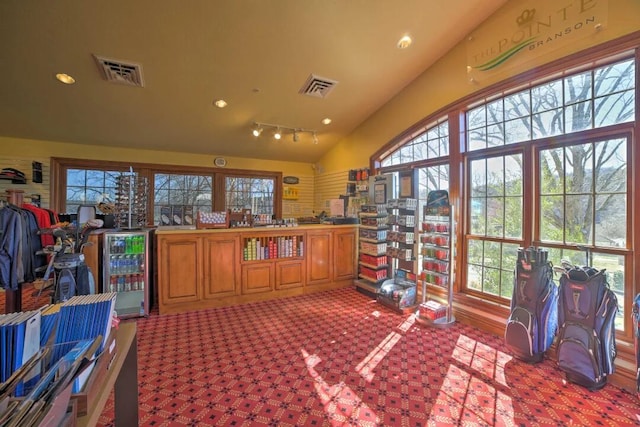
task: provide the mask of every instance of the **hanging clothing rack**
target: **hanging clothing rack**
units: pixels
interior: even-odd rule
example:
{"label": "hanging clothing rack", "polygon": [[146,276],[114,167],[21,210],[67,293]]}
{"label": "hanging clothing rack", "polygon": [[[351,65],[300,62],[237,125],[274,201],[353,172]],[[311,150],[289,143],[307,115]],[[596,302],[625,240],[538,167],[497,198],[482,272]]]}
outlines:
{"label": "hanging clothing rack", "polygon": [[[9,313],[22,311],[22,284],[18,284],[17,289],[5,289],[5,313]],[[17,206],[21,206],[23,201],[24,194],[24,190],[8,189],[6,191],[7,196],[6,199],[7,203]]]}

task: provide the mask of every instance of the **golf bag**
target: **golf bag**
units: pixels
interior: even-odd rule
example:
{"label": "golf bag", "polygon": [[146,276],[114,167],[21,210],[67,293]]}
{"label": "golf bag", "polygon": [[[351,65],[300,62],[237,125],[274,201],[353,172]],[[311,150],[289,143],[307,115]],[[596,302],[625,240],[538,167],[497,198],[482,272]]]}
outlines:
{"label": "golf bag", "polygon": [[633,323],[634,333],[635,349],[636,363],[636,393],[640,394],[640,294],[637,294],[634,300],[632,312]]}
{"label": "golf bag", "polygon": [[64,302],[76,295],[89,295],[95,293],[95,285],[91,271],[84,261],[84,254],[72,253],[70,254],[64,254],[57,256],[53,264],[56,277],[56,285],[54,295],[54,302]]}
{"label": "golf bag", "polygon": [[530,363],[536,363],[543,359],[545,351],[551,346],[557,329],[558,311],[558,288],[554,282],[552,265],[548,260],[548,251],[531,247],[527,249],[519,248],[517,261],[514,276],[514,284],[511,305],[511,312],[505,330],[505,344],[517,358]]}
{"label": "golf bag", "polygon": [[576,266],[563,273],[560,280],[559,315],[560,330],[558,335],[557,359],[559,368],[564,371],[567,380],[583,386],[591,390],[601,389],[606,383],[607,377],[615,371],[614,360],[616,355],[615,332],[615,318],[618,308],[616,295],[609,287],[604,270],[599,270],[589,267],[580,267]]}

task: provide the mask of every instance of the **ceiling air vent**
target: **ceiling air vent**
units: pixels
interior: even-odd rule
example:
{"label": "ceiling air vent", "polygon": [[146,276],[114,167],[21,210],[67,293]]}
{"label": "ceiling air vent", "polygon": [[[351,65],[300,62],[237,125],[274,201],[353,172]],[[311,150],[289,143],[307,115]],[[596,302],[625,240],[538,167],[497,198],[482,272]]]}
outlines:
{"label": "ceiling air vent", "polygon": [[141,65],[98,56],[94,55],[105,79],[110,82],[133,86],[144,87],[144,83],[142,73],[142,69]]}
{"label": "ceiling air vent", "polygon": [[337,81],[321,77],[311,74],[305,83],[301,88],[299,93],[315,97],[322,98],[326,98],[333,89],[338,82]]}

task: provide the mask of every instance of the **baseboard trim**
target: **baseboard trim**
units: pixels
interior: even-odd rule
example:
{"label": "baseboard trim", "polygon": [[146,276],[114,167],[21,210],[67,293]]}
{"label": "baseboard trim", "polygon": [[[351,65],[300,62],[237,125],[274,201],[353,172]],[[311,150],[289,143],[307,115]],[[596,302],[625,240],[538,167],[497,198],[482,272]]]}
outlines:
{"label": "baseboard trim", "polygon": [[[457,299],[454,303],[454,315],[461,322],[478,328],[499,337],[504,336],[506,322],[510,311],[501,306],[491,307],[487,307],[489,304],[483,301],[477,301],[473,298],[467,297]],[[617,346],[618,353],[615,360],[615,372],[609,378],[609,383],[621,388],[631,393],[637,393],[636,386],[636,364],[633,344],[618,340]],[[555,343],[548,351],[548,357],[555,362],[556,358]]]}

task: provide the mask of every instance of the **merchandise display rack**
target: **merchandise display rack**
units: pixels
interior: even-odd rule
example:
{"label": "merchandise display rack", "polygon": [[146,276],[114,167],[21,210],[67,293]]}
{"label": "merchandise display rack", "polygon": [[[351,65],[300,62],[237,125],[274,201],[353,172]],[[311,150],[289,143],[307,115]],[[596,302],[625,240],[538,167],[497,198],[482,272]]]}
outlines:
{"label": "merchandise display rack", "polygon": [[[423,266],[422,279],[422,300],[416,318],[417,323],[428,326],[444,327],[452,325],[455,321],[452,308],[454,275],[453,263],[454,255],[454,213],[453,208],[449,203],[447,191],[430,191],[424,211],[420,240],[422,247]],[[444,303],[432,298],[427,298],[429,288],[444,288]]]}
{"label": "merchandise display rack", "polygon": [[147,203],[149,191],[148,181],[146,177],[141,177],[132,170],[127,173],[123,173],[116,177],[116,196],[114,218],[117,228],[124,228],[129,229],[145,227],[147,223]]}
{"label": "merchandise display rack", "polygon": [[389,261],[386,254],[387,246],[387,235],[388,231],[387,220],[387,209],[385,204],[380,205],[361,205],[359,235],[358,275],[359,279],[355,283],[357,289],[364,291],[369,294],[376,295],[382,284],[388,277]]}
{"label": "merchandise display rack", "polygon": [[386,253],[390,262],[390,278],[383,282],[377,298],[379,303],[398,312],[404,313],[414,311],[416,304],[416,276],[412,268],[415,260],[416,232],[416,216],[417,200],[412,198],[389,199],[387,206],[388,214],[388,225]]}
{"label": "merchandise display rack", "polygon": [[356,216],[369,202],[369,168],[362,168],[360,169],[353,169],[348,171],[348,178],[345,195],[348,197],[347,216]]}

